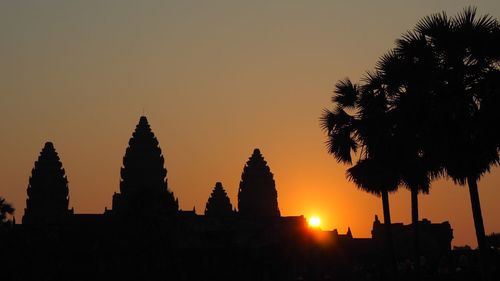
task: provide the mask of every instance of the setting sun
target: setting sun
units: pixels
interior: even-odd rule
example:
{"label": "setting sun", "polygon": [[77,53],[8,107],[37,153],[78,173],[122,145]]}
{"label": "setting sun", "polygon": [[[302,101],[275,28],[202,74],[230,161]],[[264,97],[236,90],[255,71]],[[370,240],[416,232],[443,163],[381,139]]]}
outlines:
{"label": "setting sun", "polygon": [[314,216],[310,218],[308,222],[311,227],[319,227],[321,222],[320,218],[316,216]]}

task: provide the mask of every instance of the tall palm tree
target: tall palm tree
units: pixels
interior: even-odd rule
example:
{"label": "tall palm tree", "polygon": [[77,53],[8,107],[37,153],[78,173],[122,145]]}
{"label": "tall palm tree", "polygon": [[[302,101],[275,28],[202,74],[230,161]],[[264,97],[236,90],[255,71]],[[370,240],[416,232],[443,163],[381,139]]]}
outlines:
{"label": "tall palm tree", "polygon": [[[426,94],[431,87],[429,75],[433,74],[430,70],[434,64],[429,52],[425,47],[425,39],[413,33],[410,33],[404,36],[404,40],[399,40],[397,48],[383,56],[377,64],[377,71],[381,78],[381,82],[386,90],[388,101],[393,112],[391,121],[392,131],[392,149],[398,153],[393,159],[398,165],[398,171],[402,184],[411,191],[411,213],[413,233],[413,251],[417,277],[421,274],[419,265],[420,255],[420,247],[418,197],[418,193],[428,193],[431,180],[440,174],[441,168],[423,149],[422,137],[425,133],[426,127],[421,125],[428,123],[422,121],[427,115],[427,105],[428,101]],[[406,44],[406,40],[412,40],[412,44]]]}
{"label": "tall palm tree", "polygon": [[[448,147],[444,154],[444,161],[447,173],[455,182],[461,185],[468,184],[477,240],[483,261],[483,267],[487,259],[487,246],[477,183],[482,176],[489,171],[491,167],[499,163],[498,140],[492,124],[499,124],[500,119],[491,119],[491,112],[486,111],[483,106],[500,94],[498,88],[500,53],[498,42],[498,34],[499,26],[498,22],[489,16],[477,17],[475,9],[468,9],[451,20],[451,39],[455,46],[436,48],[439,54],[449,56],[442,62],[446,69],[442,73],[448,82],[445,93],[450,93],[444,96],[452,100],[447,107],[449,111],[453,110],[455,114],[446,119],[447,128],[443,128],[444,133],[455,140]],[[428,32],[434,30],[423,23],[421,32]],[[435,35],[434,41],[441,43],[441,39]],[[496,51],[489,48],[496,45]],[[498,109],[498,101],[494,106]],[[467,37],[471,40],[463,40]]]}
{"label": "tall palm tree", "polygon": [[2,225],[8,222],[8,216],[12,216],[13,215],[15,210],[12,206],[12,205],[6,202],[4,198],[0,197],[0,225]]}
{"label": "tall palm tree", "polygon": [[[398,72],[395,76],[397,80],[391,88],[396,88],[403,83],[407,86],[406,91],[398,91],[394,98],[394,107],[402,112],[417,114],[417,110],[425,108],[420,128],[417,125],[418,148],[420,153],[427,156],[436,169],[435,176],[444,171],[454,182],[463,185],[468,184],[478,245],[484,262],[487,248],[477,185],[480,178],[499,162],[499,132],[495,126],[500,120],[498,109],[500,103],[500,26],[497,20],[489,16],[476,16],[476,8],[468,8],[451,19],[444,13],[431,15],[422,19],[414,29],[397,42],[396,52],[403,65],[414,67],[421,64],[423,71],[417,74],[413,73]],[[419,77],[423,77],[422,85],[412,87]],[[417,105],[405,104],[405,100],[418,101]],[[423,61],[430,63],[419,63]]]}

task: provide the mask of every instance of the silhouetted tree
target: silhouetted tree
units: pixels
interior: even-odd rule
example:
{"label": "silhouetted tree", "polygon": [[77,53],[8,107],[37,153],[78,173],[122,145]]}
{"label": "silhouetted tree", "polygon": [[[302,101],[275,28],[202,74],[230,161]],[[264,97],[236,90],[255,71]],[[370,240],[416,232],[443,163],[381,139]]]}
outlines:
{"label": "silhouetted tree", "polygon": [[204,212],[206,216],[215,217],[227,217],[233,215],[232,204],[231,206],[230,200],[225,191],[223,187],[221,182],[217,182],[206,204],[205,212]]}
{"label": "silhouetted tree", "polygon": [[280,216],[277,199],[277,193],[273,176],[259,149],[255,149],[252,155],[249,159],[244,168],[241,178],[238,195],[238,204],[239,214],[243,216],[254,217],[275,217]]}
{"label": "silhouetted tree", "polygon": [[145,116],[141,116],[138,124],[129,142],[123,161],[123,166],[121,170],[120,193],[115,193],[113,197],[113,211],[115,214],[132,216],[143,215],[152,217],[170,215],[175,214],[178,210],[178,201],[174,196],[173,192],[169,191],[166,177],[167,171],[164,167],[164,159],[157,140],[152,131]]}
{"label": "silhouetted tree", "polygon": [[[420,118],[422,129],[419,136],[423,153],[437,160],[447,175],[460,185],[468,183],[478,244],[484,258],[487,247],[478,193],[477,183],[481,176],[488,172],[492,166],[499,164],[499,131],[496,126],[500,120],[498,109],[500,93],[500,26],[498,21],[490,16],[476,16],[476,8],[469,8],[449,19],[445,13],[428,16],[421,20],[414,29],[398,41],[397,51],[400,56],[410,59],[414,62],[427,60],[432,63],[424,65],[425,78],[429,87],[421,91],[397,92],[395,106],[406,112],[411,112],[416,115],[419,108],[425,108],[426,118]],[[414,79],[410,74],[399,73],[400,80],[407,81]],[[420,101],[418,106],[403,103],[404,100]]]}
{"label": "silhouetted tree", "polygon": [[69,197],[68,181],[63,167],[59,157],[54,147],[52,142],[46,142],[38,158],[34,165],[27,190],[27,197],[25,213],[23,217],[23,224],[36,224],[57,223],[67,218],[73,211],[68,209]]}
{"label": "silhouetted tree", "polygon": [[[396,48],[381,59],[378,65],[390,105],[395,113],[393,125],[396,138],[400,138],[395,147],[401,151],[400,165],[402,174],[402,180],[412,191],[412,205],[416,205],[416,195],[418,190],[426,191],[430,179],[443,174],[452,178],[454,182],[462,185],[467,183],[469,187],[477,240],[484,260],[484,252],[487,248],[477,186],[477,180],[499,162],[499,131],[495,126],[500,120],[499,108],[500,86],[500,26],[497,20],[488,15],[477,17],[475,8],[468,8],[451,19],[444,13],[431,15],[418,22],[415,28],[398,40]],[[412,220],[417,231],[418,212],[417,208],[413,208]]]}
{"label": "silhouetted tree", "polygon": [[[433,73],[429,69],[434,66],[434,61],[430,60],[422,44],[414,44],[410,49],[401,47],[384,55],[377,64],[377,74],[379,78],[379,83],[386,93],[389,106],[393,109],[390,122],[392,130],[391,143],[391,148],[397,152],[393,161],[397,163],[397,168],[401,183],[411,191],[411,213],[414,245],[413,250],[417,276],[420,272],[419,262],[420,258],[420,245],[418,206],[418,193],[428,193],[431,180],[441,174],[442,169],[433,157],[423,149],[422,136],[427,129],[423,124],[427,127],[428,122],[422,122],[428,116],[426,104],[427,100],[414,98],[410,95],[403,95],[407,93],[421,93],[432,89],[432,79],[427,77]],[[422,58],[414,60],[414,52],[422,52]],[[400,39],[399,44],[407,47]]]}
{"label": "silhouetted tree", "polygon": [[385,229],[387,236],[386,240],[392,268],[396,272],[392,246],[391,223],[388,193],[396,191],[400,181],[397,165],[394,161],[396,151],[393,148],[392,127],[389,122],[392,112],[388,104],[385,89],[381,86],[379,74],[367,74],[365,85],[354,84],[348,79],[337,82],[332,100],[336,107],[333,111],[325,110],[320,122],[328,137],[327,144],[328,150],[340,163],[352,164],[352,153],[360,155],[356,164],[347,170],[347,176],[349,180],[355,183],[358,188],[378,196],[382,196]]}
{"label": "silhouetted tree", "polygon": [[469,8],[450,20],[444,13],[425,18],[417,25],[416,30],[428,38],[428,42],[439,62],[440,76],[442,80],[437,86],[434,105],[440,108],[432,113],[439,121],[434,132],[440,150],[446,172],[456,183],[462,184],[468,183],[469,188],[478,244],[482,251],[487,249],[477,186],[477,181],[495,165],[499,163],[499,139],[497,125],[500,121],[500,117],[498,113],[500,89],[500,27],[498,21],[489,16],[476,17],[476,9]]}
{"label": "silhouetted tree", "polygon": [[12,206],[11,204],[7,203],[5,199],[2,197],[0,197],[0,225],[2,225],[7,223],[10,221],[8,217],[11,216],[13,216],[15,210]]}

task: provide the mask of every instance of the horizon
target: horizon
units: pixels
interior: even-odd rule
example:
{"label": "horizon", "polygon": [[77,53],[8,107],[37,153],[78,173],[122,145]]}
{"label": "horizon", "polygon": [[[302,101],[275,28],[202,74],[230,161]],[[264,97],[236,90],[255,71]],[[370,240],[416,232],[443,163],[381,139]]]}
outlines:
{"label": "horizon", "polygon": [[[255,147],[260,149],[274,176],[281,216],[300,215],[320,217],[323,230],[337,229],[344,234],[350,226],[354,237],[369,237],[374,215],[382,216],[382,204],[379,198],[358,189],[344,177],[347,166],[339,164],[325,149],[326,136],[318,124],[322,109],[331,107],[330,99],[336,82],[346,77],[356,81],[373,68],[378,58],[394,46],[394,41],[426,15],[443,11],[452,16],[468,5],[468,1],[451,1],[416,3],[383,2],[331,3],[272,2],[238,3],[219,1],[214,4],[173,2],[166,3],[148,2],[139,7],[132,1],[97,3],[78,2],[68,3],[54,1],[49,3],[0,3],[0,31],[4,44],[0,45],[0,58],[5,64],[0,70],[0,129],[3,133],[0,144],[4,151],[0,174],[3,183],[0,195],[15,206],[18,223],[24,212],[27,185],[31,170],[45,142],[52,141],[68,176],[71,206],[78,213],[100,213],[111,206],[111,198],[119,189],[119,172],[128,142],[141,114],[147,116],[164,155],[169,187],[179,199],[180,209],[202,211],[215,183],[221,181],[233,205],[237,206],[238,185],[245,164]],[[457,186],[448,180],[441,179],[432,183],[430,194],[420,196],[420,219],[426,218],[435,223],[448,220],[454,231],[453,245],[477,245],[467,188]],[[500,232],[500,221],[494,217],[500,210],[498,186],[500,177],[497,166],[478,182],[486,233]],[[390,196],[392,221],[410,224],[410,192],[403,188]],[[477,1],[478,13],[500,18],[500,4],[494,1]]]}

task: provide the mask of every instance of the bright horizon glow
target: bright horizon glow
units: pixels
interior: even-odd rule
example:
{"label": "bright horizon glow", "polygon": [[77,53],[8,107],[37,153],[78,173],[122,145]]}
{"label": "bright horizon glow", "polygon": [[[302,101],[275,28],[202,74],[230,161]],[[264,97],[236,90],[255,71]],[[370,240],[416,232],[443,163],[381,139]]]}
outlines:
{"label": "bright horizon glow", "polygon": [[321,222],[320,218],[316,216],[312,216],[308,221],[309,225],[312,227],[319,228],[321,224]]}

